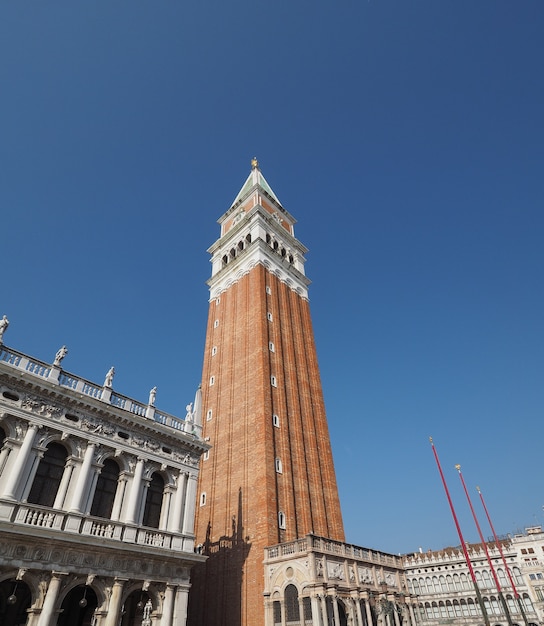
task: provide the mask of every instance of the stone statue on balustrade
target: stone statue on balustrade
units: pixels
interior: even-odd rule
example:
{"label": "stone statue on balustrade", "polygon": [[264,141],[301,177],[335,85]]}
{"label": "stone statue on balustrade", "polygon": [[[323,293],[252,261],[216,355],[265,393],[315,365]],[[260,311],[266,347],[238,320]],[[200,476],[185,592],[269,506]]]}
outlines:
{"label": "stone statue on balustrade", "polygon": [[106,376],[103,387],[112,387],[112,384],[115,373],[115,370],[113,366],[112,366],[107,373]]}
{"label": "stone statue on balustrade", "polygon": [[53,366],[60,367],[62,361],[66,355],[67,355],[68,351],[67,347],[64,344],[57,352],[55,358],[53,365]]}
{"label": "stone statue on balustrade", "polygon": [[7,329],[9,325],[9,321],[6,315],[3,315],[2,319],[0,319],[0,344],[2,344],[3,340],[3,335],[4,333]]}
{"label": "stone statue on balustrade", "polygon": [[149,395],[148,405],[150,406],[154,406],[156,397],[157,387],[155,386],[150,390]]}

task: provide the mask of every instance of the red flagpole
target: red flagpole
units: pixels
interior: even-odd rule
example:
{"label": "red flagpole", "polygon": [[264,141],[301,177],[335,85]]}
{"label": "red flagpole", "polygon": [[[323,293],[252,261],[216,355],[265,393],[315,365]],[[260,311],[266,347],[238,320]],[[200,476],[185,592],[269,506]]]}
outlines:
{"label": "red flagpole", "polygon": [[493,535],[495,543],[498,549],[512,588],[517,601],[523,616],[526,626],[528,626],[528,621],[523,606],[521,598],[519,595],[510,570],[507,564],[501,544],[497,536],[482,494],[480,488],[477,486],[476,488],[479,494],[481,502]]}
{"label": "red flagpole", "polygon": [[458,534],[465,558],[466,563],[469,570],[474,587],[486,626],[490,626],[489,618],[481,594],[469,556],[467,548],[450,495],[442,469],[433,441],[432,437],[429,437],[435,459],[440,475],[452,515]]}
{"label": "red flagpole", "polygon": [[461,467],[458,463],[455,467],[458,471],[461,482],[470,508],[481,542],[483,548],[493,577],[502,606],[510,626],[513,626],[511,615],[502,592],[500,583],[499,581],[488,550],[487,544],[485,540],[468,492],[461,470]]}

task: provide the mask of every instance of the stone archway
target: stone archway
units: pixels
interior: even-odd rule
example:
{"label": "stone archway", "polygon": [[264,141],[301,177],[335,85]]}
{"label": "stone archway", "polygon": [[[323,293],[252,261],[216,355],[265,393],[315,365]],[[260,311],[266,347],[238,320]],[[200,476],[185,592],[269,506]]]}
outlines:
{"label": "stone archway", "polygon": [[120,626],[141,626],[146,623],[146,617],[149,618],[151,599],[147,592],[139,590],[135,590],[129,594],[124,603],[122,612],[122,616]]}
{"label": "stone archway", "polygon": [[9,580],[5,580],[0,583],[0,623],[3,626],[26,626],[28,618],[28,610],[31,606],[31,592],[27,584],[22,581],[16,581],[14,578]]}
{"label": "stone archway", "polygon": [[93,618],[98,602],[96,594],[92,588],[84,585],[78,585],[69,591],[62,603],[60,613],[57,622],[57,626],[92,626]]}

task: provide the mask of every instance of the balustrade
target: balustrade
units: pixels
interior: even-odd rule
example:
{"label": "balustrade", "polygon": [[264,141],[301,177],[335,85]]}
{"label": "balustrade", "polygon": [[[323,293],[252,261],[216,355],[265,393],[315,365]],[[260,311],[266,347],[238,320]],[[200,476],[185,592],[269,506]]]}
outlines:
{"label": "balustrade", "polygon": [[[117,393],[112,392],[110,396],[104,393],[103,387],[64,371],[60,371],[48,364],[29,357],[19,352],[2,345],[0,349],[0,361],[26,373],[44,379],[49,379],[62,387],[67,388],[94,399],[104,401],[117,408],[126,411],[143,418],[151,418],[156,422],[183,432],[200,436],[200,429],[193,424],[185,420],[155,409],[149,414],[147,405]],[[53,372],[57,372],[58,378],[53,377]]]}

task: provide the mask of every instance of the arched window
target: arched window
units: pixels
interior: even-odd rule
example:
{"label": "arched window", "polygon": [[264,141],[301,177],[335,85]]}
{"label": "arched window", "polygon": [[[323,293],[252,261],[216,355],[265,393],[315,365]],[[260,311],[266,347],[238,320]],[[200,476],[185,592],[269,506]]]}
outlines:
{"label": "arched window", "polygon": [[440,586],[442,592],[447,592],[446,580],[444,576],[442,574],[439,578]]}
{"label": "arched window", "polygon": [[48,507],[52,507],[61,481],[67,456],[67,452],[63,445],[53,442],[48,445],[43,457],[39,463],[33,483],[27,500],[29,503]]}
{"label": "arched window", "polygon": [[439,592],[440,590],[438,579],[436,576],[435,577],[434,575],[432,579],[434,592]]}
{"label": "arched window", "polygon": [[453,606],[456,618],[461,616],[461,609],[458,601],[454,599]]}
{"label": "arched window", "polygon": [[505,573],[503,569],[499,568],[497,571],[498,578],[501,585],[501,586],[505,586],[508,585],[508,581],[507,581]]}
{"label": "arched window", "polygon": [[286,527],[286,520],[285,515],[281,510],[278,514],[278,524],[280,529],[285,529]]}
{"label": "arched window", "polygon": [[520,569],[518,567],[514,567],[513,570],[513,574],[516,584],[523,584],[523,579],[521,575]]}
{"label": "arched window", "polygon": [[275,470],[276,472],[281,474],[282,472],[282,463],[280,458],[276,458],[275,461]]}
{"label": "arched window", "polygon": [[534,608],[531,600],[528,594],[523,592],[522,601],[526,611],[530,612],[534,612]]}
{"label": "arched window", "polygon": [[471,588],[471,584],[470,586],[467,575],[464,573],[462,573],[461,576],[461,580],[462,588],[465,589],[469,589]]}
{"label": "arched window", "polygon": [[496,615],[499,615],[501,611],[500,610],[497,598],[493,596],[490,599],[492,613]]}
{"label": "arched window", "polygon": [[286,617],[286,622],[295,622],[299,623],[298,593],[297,589],[294,585],[290,584],[285,587],[284,598]]}
{"label": "arched window", "polygon": [[461,590],[461,584],[460,579],[458,574],[454,574],[453,578],[454,586],[455,590]]}
{"label": "arched window", "polygon": [[157,529],[159,526],[162,503],[164,488],[164,481],[161,475],[154,472],[147,491],[142,525]]}
{"label": "arched window", "polygon": [[518,608],[511,595],[507,595],[506,598],[507,605],[511,613],[516,613],[518,612]]}
{"label": "arched window", "polygon": [[97,517],[110,518],[116,493],[119,475],[119,465],[112,459],[106,459],[98,479],[91,509],[90,514]]}
{"label": "arched window", "polygon": [[493,586],[489,573],[486,569],[482,573],[483,582],[483,586],[487,588],[492,588]]}
{"label": "arched window", "polygon": [[281,605],[279,601],[274,601],[273,604],[273,614],[274,624],[281,624]]}

